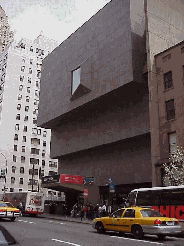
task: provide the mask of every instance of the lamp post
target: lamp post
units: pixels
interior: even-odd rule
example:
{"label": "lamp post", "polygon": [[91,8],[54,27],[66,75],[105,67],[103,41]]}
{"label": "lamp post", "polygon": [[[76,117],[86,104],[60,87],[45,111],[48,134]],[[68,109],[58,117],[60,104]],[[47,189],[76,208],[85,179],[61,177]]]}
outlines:
{"label": "lamp post", "polygon": [[5,176],[4,190],[4,193],[3,200],[5,200],[5,196],[6,186],[6,181],[7,167],[7,159],[3,153],[0,154],[5,158],[6,162]]}

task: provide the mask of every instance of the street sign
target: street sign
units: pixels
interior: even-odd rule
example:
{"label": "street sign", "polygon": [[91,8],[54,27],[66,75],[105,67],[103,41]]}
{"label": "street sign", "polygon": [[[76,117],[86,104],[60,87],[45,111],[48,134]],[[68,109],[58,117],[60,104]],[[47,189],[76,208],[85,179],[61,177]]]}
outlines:
{"label": "street sign", "polygon": [[84,198],[88,198],[88,189],[84,189]]}
{"label": "street sign", "polygon": [[109,184],[109,191],[110,193],[114,193],[115,191],[115,183],[113,182]]}

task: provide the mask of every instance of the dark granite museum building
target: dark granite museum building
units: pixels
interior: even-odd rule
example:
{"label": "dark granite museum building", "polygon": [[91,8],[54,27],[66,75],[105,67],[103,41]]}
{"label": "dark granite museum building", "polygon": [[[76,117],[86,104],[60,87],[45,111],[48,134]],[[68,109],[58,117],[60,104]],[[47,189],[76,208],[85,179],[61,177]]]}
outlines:
{"label": "dark granite museum building", "polygon": [[[112,198],[114,204],[121,204],[123,199],[133,188],[146,187],[152,187],[152,173],[154,165],[151,153],[151,139],[149,110],[150,102],[151,64],[153,55],[165,46],[159,47],[159,41],[156,49],[149,39],[154,33],[152,26],[148,24],[148,8],[152,8],[152,1],[112,0],[96,14],[72,34],[43,60],[42,70],[38,125],[43,127],[52,129],[51,150],[51,158],[59,158],[59,174],[77,175],[95,178],[94,185],[89,187],[89,194],[88,201],[96,203],[108,199],[109,194],[106,182],[108,178],[112,178],[115,184],[115,192]],[[160,11],[156,10],[156,14],[158,17]],[[162,18],[159,25],[162,26]]]}

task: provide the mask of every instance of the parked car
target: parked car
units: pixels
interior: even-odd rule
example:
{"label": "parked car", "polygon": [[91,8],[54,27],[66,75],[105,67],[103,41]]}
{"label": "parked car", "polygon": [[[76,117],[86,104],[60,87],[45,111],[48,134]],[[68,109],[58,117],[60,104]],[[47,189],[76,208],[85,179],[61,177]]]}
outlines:
{"label": "parked car", "polygon": [[0,226],[0,244],[1,246],[14,245],[20,245],[10,233],[1,225]]}
{"label": "parked car", "polygon": [[0,218],[10,218],[11,221],[13,221],[18,217],[20,216],[20,212],[19,209],[16,208],[9,202],[0,201]]}
{"label": "parked car", "polygon": [[179,224],[179,221],[175,218],[171,218],[165,217],[157,211],[153,209],[140,207],[131,207],[127,208],[123,208],[116,211],[107,217],[98,218],[94,219],[92,226],[96,229],[98,233],[103,233],[106,231],[118,231],[121,233],[132,233],[136,239],[140,239],[146,234],[150,234],[157,235],[161,239],[168,235],[180,233],[182,232],[182,228]]}

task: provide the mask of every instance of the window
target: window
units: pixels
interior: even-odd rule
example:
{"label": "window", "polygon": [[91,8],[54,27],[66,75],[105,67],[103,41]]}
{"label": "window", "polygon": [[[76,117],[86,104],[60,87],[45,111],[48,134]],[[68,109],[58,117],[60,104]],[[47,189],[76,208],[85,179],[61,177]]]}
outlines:
{"label": "window", "polygon": [[41,71],[38,70],[37,73],[37,77],[40,78],[41,78]]}
{"label": "window", "polygon": [[30,97],[28,96],[26,96],[26,102],[29,102]]}
{"label": "window", "polygon": [[37,128],[32,128],[32,134],[37,134]]}
{"label": "window", "polygon": [[21,71],[24,72],[25,70],[25,66],[21,66]]}
{"label": "window", "polygon": [[36,83],[36,87],[40,88],[40,84],[37,80]]}
{"label": "window", "polygon": [[14,166],[12,166],[12,173],[15,173],[16,167]]}
{"label": "window", "polygon": [[16,134],[15,133],[14,140],[18,140],[18,134]]}
{"label": "window", "polygon": [[126,218],[135,218],[135,210],[133,209],[127,209],[125,212],[125,213],[123,217]]}
{"label": "window", "polygon": [[42,167],[46,166],[45,165],[45,160],[42,160]]}
{"label": "window", "polygon": [[39,164],[39,159],[31,158],[30,159],[30,164]]}
{"label": "window", "polygon": [[22,58],[22,62],[25,63],[25,58]]}
{"label": "window", "polygon": [[35,90],[35,95],[39,97],[39,91],[37,90]]}
{"label": "window", "polygon": [[49,171],[49,175],[53,176],[51,175],[57,175],[57,172],[51,171]]}
{"label": "window", "polygon": [[24,121],[28,121],[28,116],[25,116],[24,119]]}
{"label": "window", "polygon": [[43,141],[43,146],[46,146],[46,141]]}
{"label": "window", "polygon": [[17,145],[14,145],[14,151],[17,151]]}
{"label": "window", "polygon": [[33,59],[30,59],[30,64],[33,64]]}
{"label": "window", "polygon": [[24,167],[20,167],[20,173],[24,174]]}
{"label": "window", "polygon": [[29,68],[29,73],[32,74],[32,68]]}
{"label": "window", "polygon": [[22,152],[25,152],[25,146],[22,146]]}
{"label": "window", "polygon": [[25,106],[25,111],[28,112],[29,110],[29,106]]}
{"label": "window", "polygon": [[23,89],[23,85],[20,85],[19,88],[20,91],[24,90]]}
{"label": "window", "polygon": [[45,150],[43,150],[42,153],[42,157],[45,157]]}
{"label": "window", "polygon": [[30,93],[31,91],[30,92],[30,87],[27,87],[27,92]]}
{"label": "window", "polygon": [[24,76],[20,75],[20,81],[23,82],[24,78]]}
{"label": "window", "polygon": [[40,135],[41,135],[41,129],[37,129],[37,134]]}
{"label": "window", "polygon": [[30,46],[30,51],[33,52],[33,48],[34,47]]}
{"label": "window", "polygon": [[14,184],[15,182],[15,177],[11,177],[11,184]]}
{"label": "window", "polygon": [[169,55],[164,56],[162,59],[163,62],[165,62],[171,59],[171,54],[167,54]]}
{"label": "window", "polygon": [[33,124],[37,124],[37,119],[35,118],[33,118]]}
{"label": "window", "polygon": [[16,120],[20,120],[20,114],[17,114],[16,116]]}
{"label": "window", "polygon": [[28,77],[28,83],[31,83],[31,79],[32,78]]}
{"label": "window", "polygon": [[39,51],[38,47],[37,49],[36,47],[36,53],[40,52]]}
{"label": "window", "polygon": [[176,133],[170,133],[168,134],[169,144],[169,152],[170,154],[174,154],[174,150],[175,151],[177,146],[176,143]]}
{"label": "window", "polygon": [[19,180],[19,184],[23,184],[23,178],[20,178]]}
{"label": "window", "polygon": [[16,124],[15,126],[15,130],[19,130],[19,124]]}
{"label": "window", "polygon": [[22,95],[20,93],[18,96],[18,100],[21,100],[22,99]]}
{"label": "window", "polygon": [[26,132],[27,132],[27,126],[24,126],[24,127],[23,131]]}
{"label": "window", "polygon": [[39,109],[35,108],[34,107],[33,114],[38,114],[38,110]]}
{"label": "window", "polygon": [[33,169],[29,169],[29,175],[32,175],[32,172],[33,174],[34,175],[38,175],[38,169],[34,169],[34,172],[33,171]]}
{"label": "window", "polygon": [[53,167],[57,168],[57,162],[51,161],[49,161],[49,167]]}
{"label": "window", "polygon": [[119,210],[113,213],[113,217],[117,218],[121,218],[122,215],[125,210],[126,209],[122,209],[120,210]]}
{"label": "window", "polygon": [[72,71],[72,94],[73,94],[79,85],[80,83],[80,75],[81,71],[80,67],[76,69],[77,70]]}
{"label": "window", "polygon": [[17,106],[17,110],[20,110],[21,108],[21,104],[18,104]]}
{"label": "window", "polygon": [[41,177],[45,176],[44,175],[44,170],[41,170]]}
{"label": "window", "polygon": [[10,192],[14,192],[14,188],[10,188]]}
{"label": "window", "polygon": [[23,136],[23,142],[26,142],[26,136]]}
{"label": "window", "polygon": [[35,138],[31,138],[31,144],[40,145],[40,139]]}
{"label": "window", "polygon": [[166,110],[167,116],[167,120],[174,119],[175,117],[175,110],[174,103],[174,99],[164,102],[166,103]]}
{"label": "window", "polygon": [[44,50],[43,51],[42,49],[41,54],[44,55]]}
{"label": "window", "polygon": [[47,131],[43,131],[43,137],[46,137],[47,133]]}
{"label": "window", "polygon": [[31,154],[35,154],[39,155],[39,149],[33,148],[31,148]]}
{"label": "window", "polygon": [[22,192],[22,189],[19,189],[19,192]]}
{"label": "window", "polygon": [[166,90],[173,87],[172,75],[172,71],[170,71],[164,74],[164,89]]}
{"label": "window", "polygon": [[25,156],[21,156],[21,163],[25,163]]}

